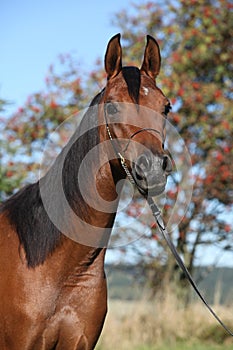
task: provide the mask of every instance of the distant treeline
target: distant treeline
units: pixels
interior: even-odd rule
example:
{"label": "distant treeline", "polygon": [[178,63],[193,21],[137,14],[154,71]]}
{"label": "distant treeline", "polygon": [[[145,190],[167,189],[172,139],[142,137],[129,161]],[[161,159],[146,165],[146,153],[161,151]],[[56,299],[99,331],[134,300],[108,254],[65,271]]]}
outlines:
{"label": "distant treeline", "polygon": [[[110,299],[135,300],[150,294],[146,279],[142,274],[140,266],[111,265],[107,265],[106,270],[108,285],[108,293]],[[205,296],[209,303],[222,304],[228,305],[233,303],[233,268],[218,268],[196,267],[194,277],[204,296]],[[193,293],[193,298],[196,298]]]}

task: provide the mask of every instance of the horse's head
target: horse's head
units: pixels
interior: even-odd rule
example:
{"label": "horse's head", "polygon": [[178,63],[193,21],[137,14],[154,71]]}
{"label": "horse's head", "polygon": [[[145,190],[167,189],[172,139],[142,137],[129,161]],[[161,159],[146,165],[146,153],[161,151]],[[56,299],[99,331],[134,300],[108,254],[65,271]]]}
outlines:
{"label": "horse's head", "polygon": [[[108,78],[106,87],[103,92],[100,104],[102,107],[103,122],[106,128],[102,128],[102,140],[110,139],[115,153],[119,156],[118,158],[124,157],[126,166],[142,194],[156,195],[162,193],[165,188],[167,176],[172,171],[172,165],[170,159],[164,150],[165,132],[165,124],[166,116],[170,108],[170,103],[163,93],[156,85],[155,78],[159,73],[161,60],[159,47],[155,39],[148,35],[143,61],[141,69],[134,67],[122,67],[122,51],[120,43],[120,33],[109,41],[105,56],[105,68]],[[119,167],[119,159],[115,164]]]}

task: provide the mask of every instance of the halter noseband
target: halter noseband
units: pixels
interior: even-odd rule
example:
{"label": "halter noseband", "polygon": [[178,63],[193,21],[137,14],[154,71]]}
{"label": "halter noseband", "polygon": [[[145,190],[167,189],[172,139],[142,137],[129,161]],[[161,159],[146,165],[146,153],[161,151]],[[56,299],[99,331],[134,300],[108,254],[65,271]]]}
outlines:
{"label": "halter noseband", "polygon": [[111,133],[106,114],[106,111],[104,107],[104,114],[106,126],[106,131],[107,129],[108,136],[111,142],[115,153],[120,160],[122,168],[123,168],[130,182],[137,187],[138,187],[138,185],[132,175],[127,165],[125,158],[122,154],[123,152],[123,154],[126,152],[133,137],[142,132],[147,131],[152,131],[160,135],[163,143],[164,141],[164,137],[165,136],[161,135],[161,132],[153,128],[143,128],[138,130],[132,134],[129,138],[127,143],[125,147],[122,151],[122,153],[118,151],[114,143],[114,140]]}

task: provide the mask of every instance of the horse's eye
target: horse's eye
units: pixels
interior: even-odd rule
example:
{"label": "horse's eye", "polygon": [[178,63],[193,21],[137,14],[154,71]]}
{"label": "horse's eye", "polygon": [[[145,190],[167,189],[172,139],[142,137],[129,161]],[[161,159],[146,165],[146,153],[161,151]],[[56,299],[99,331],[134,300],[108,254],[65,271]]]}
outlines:
{"label": "horse's eye", "polygon": [[166,117],[172,108],[170,103],[169,102],[166,106],[165,104],[164,115],[165,113]]}
{"label": "horse's eye", "polygon": [[106,110],[109,115],[113,115],[117,113],[118,111],[118,110],[115,104],[111,103],[107,103],[106,108]]}

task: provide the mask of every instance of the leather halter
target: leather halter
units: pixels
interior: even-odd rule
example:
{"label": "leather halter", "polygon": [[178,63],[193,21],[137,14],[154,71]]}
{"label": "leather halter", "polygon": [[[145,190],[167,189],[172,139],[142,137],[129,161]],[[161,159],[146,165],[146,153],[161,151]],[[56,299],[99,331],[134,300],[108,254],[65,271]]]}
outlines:
{"label": "leather halter", "polygon": [[104,109],[104,116],[106,125],[106,129],[108,134],[108,136],[111,142],[115,153],[118,158],[120,159],[121,165],[125,172],[130,182],[138,188],[138,186],[128,167],[126,163],[125,157],[121,154],[123,153],[124,154],[126,152],[133,137],[142,132],[147,131],[152,131],[160,135],[162,141],[164,144],[164,137],[161,133],[161,132],[153,128],[142,128],[133,133],[129,138],[127,143],[125,147],[122,151],[122,153],[119,151],[117,149],[114,143],[114,140],[111,133],[108,122],[105,108]]}
{"label": "leather halter", "polygon": [[[161,212],[151,196],[147,196],[147,200],[160,232],[168,245],[178,265],[181,269],[189,282],[198,296],[210,312],[219,323],[226,331],[229,335],[233,336],[233,332],[227,327],[214,311],[205,299],[201,293],[199,289],[185,265],[172,241],[170,236],[167,230],[162,217]],[[114,140],[111,133],[108,123],[105,108],[104,109],[104,114],[106,125],[107,132],[115,153],[119,159],[120,158],[121,165],[125,172],[130,182],[138,189],[138,185],[131,173],[126,163],[124,156],[117,150],[113,140]],[[153,131],[157,133],[161,136],[164,142],[164,138],[158,130],[150,128],[142,128],[131,135],[126,145],[126,146],[122,152],[125,153],[133,137],[137,134],[144,131],[149,131],[147,130]]]}

